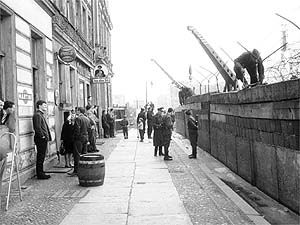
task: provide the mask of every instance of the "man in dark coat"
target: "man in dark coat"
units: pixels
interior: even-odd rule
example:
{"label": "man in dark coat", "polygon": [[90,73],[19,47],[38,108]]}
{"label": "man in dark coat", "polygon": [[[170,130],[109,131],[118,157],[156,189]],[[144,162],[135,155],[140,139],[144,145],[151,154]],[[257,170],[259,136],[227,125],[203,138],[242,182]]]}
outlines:
{"label": "man in dark coat", "polygon": [[147,112],[146,118],[147,120],[147,131],[148,139],[151,139],[152,138],[153,122],[153,107],[150,107],[148,111]]}
{"label": "man in dark coat", "polygon": [[[254,49],[251,53],[250,51],[244,53],[234,60],[234,70],[236,74],[237,79],[241,80],[246,86],[248,84],[245,78],[244,77],[244,68],[246,69],[250,76],[250,84],[253,84],[258,83],[262,84],[264,77],[264,69],[263,62],[258,51],[259,50]],[[258,72],[259,78],[257,75],[257,70]]]}
{"label": "man in dark coat", "polygon": [[197,158],[197,147],[198,129],[197,122],[195,118],[193,117],[192,112],[191,110],[187,110],[186,113],[186,114],[188,117],[187,125],[188,129],[189,138],[192,148],[192,154],[188,156],[190,157],[188,158]]}
{"label": "man in dark coat", "polygon": [[47,104],[44,100],[38,100],[36,104],[37,110],[32,119],[33,119],[33,127],[35,132],[34,139],[35,145],[36,143],[37,150],[36,169],[37,179],[49,179],[51,175],[47,175],[44,173],[43,166],[45,158],[48,142],[48,141],[52,141],[50,132],[49,127],[46,120]]}
{"label": "man in dark coat", "polygon": [[79,163],[79,159],[81,154],[83,154],[87,153],[88,138],[89,131],[91,128],[90,120],[84,115],[85,111],[86,110],[82,107],[78,107],[77,110],[77,117],[75,118],[74,129],[74,154],[73,152],[74,160],[74,172],[68,174],[72,176],[77,176]]}
{"label": "man in dark coat", "polygon": [[104,111],[103,109],[101,118],[102,124],[102,126],[104,134],[104,138],[109,138],[110,134],[109,136],[109,124],[107,120],[107,114],[105,109]]}
{"label": "man in dark coat", "polygon": [[114,138],[115,136],[114,132],[116,131],[114,131],[115,127],[115,118],[113,110],[113,108],[112,108],[108,110],[107,115],[107,121],[109,125],[109,133],[110,137]]}
{"label": "man in dark coat", "polygon": [[169,155],[169,148],[172,134],[174,121],[174,118],[173,113],[174,115],[174,110],[171,108],[169,108],[166,115],[164,115],[162,120],[163,120],[162,124],[163,128],[163,133],[162,131],[163,137],[164,155],[164,160],[172,160],[172,156]]}
{"label": "man in dark coat", "polygon": [[162,128],[163,130],[162,123],[162,117],[163,107],[159,107],[161,108],[158,108],[158,112],[154,115],[153,120],[153,128],[154,132],[153,139],[153,144],[155,148],[154,149],[154,156],[157,156],[157,152],[159,151],[159,154],[160,156],[163,155],[162,149],[163,143]]}

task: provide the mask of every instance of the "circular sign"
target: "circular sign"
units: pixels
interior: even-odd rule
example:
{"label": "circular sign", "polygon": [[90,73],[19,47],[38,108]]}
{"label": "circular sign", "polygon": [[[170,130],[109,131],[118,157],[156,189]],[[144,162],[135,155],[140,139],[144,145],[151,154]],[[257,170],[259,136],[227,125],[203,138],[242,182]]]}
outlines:
{"label": "circular sign", "polygon": [[65,62],[68,63],[69,63],[75,60],[76,56],[76,52],[75,50],[72,46],[66,45],[68,46],[64,46],[59,49],[59,53],[58,54],[60,59]]}

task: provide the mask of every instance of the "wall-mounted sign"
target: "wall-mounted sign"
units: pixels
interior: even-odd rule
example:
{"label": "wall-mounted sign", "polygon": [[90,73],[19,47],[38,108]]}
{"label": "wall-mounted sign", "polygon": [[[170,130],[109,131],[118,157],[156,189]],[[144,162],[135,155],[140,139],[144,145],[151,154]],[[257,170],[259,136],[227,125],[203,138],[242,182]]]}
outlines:
{"label": "wall-mounted sign", "polygon": [[96,84],[99,83],[109,83],[110,82],[110,78],[106,77],[104,78],[92,78],[92,83]]}
{"label": "wall-mounted sign", "polygon": [[27,92],[27,91],[25,88],[23,91],[18,93],[19,97],[19,100],[21,100],[26,104],[29,102],[27,101],[32,101],[32,94]]}
{"label": "wall-mounted sign", "polygon": [[97,64],[99,65],[95,66],[95,77],[104,77],[108,75],[108,69],[106,65],[102,64]]}
{"label": "wall-mounted sign", "polygon": [[59,49],[58,55],[61,60],[66,63],[69,63],[75,60],[76,56],[76,52],[74,48],[74,47],[67,45],[68,46],[64,46]]}

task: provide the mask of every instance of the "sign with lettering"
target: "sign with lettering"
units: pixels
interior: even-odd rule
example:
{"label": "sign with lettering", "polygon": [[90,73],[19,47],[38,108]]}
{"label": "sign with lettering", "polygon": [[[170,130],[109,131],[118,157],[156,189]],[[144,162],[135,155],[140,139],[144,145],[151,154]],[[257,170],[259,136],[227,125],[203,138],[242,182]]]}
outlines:
{"label": "sign with lettering", "polygon": [[109,83],[110,81],[111,80],[107,77],[103,77],[105,78],[92,78],[92,83],[96,84],[98,83],[102,84],[100,83]]}
{"label": "sign with lettering", "polygon": [[32,101],[32,93],[27,93],[29,92],[25,89],[23,89],[23,91],[18,93],[19,96],[19,100],[21,100],[26,104],[29,102],[27,101]]}
{"label": "sign with lettering", "polygon": [[69,63],[75,60],[76,56],[76,52],[73,46],[68,45],[61,47],[59,50],[58,55],[60,59],[66,63]]}

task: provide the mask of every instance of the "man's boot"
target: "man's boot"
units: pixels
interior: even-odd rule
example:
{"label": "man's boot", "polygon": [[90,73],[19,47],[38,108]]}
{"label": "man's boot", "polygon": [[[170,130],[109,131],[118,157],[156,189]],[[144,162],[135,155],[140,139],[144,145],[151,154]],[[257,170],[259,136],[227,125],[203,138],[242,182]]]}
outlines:
{"label": "man's boot", "polygon": [[158,147],[156,145],[154,151],[154,156],[157,156]]}
{"label": "man's boot", "polygon": [[173,160],[172,157],[170,157],[168,153],[168,149],[167,148],[165,149],[164,160],[168,161]]}

